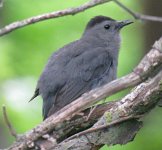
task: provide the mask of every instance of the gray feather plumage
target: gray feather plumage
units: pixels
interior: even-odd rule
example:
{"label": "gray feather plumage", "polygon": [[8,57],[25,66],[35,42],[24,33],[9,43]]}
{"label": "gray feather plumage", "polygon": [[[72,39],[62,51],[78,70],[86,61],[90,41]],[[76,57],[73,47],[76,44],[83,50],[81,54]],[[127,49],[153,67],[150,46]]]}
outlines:
{"label": "gray feather plumage", "polygon": [[86,92],[94,88],[98,87],[111,81],[115,79],[116,77],[118,57],[118,53],[120,42],[120,37],[118,32],[112,34],[109,30],[110,34],[106,33],[105,29],[99,29],[106,23],[110,23],[115,26],[118,23],[114,20],[109,18],[105,19],[99,18],[99,21],[95,20],[91,20],[83,35],[80,39],[69,44],[60,49],[51,56],[38,82],[36,90],[34,95],[32,99],[37,96],[41,95],[43,99],[43,115],[44,119],[61,109],[63,107],[76,99]]}

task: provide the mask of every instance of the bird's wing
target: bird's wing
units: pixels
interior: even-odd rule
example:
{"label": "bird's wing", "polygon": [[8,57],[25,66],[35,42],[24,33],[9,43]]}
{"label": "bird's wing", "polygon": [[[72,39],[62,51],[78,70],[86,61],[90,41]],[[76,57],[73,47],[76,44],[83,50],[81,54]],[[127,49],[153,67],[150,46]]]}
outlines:
{"label": "bird's wing", "polygon": [[112,64],[112,59],[107,51],[100,48],[90,51],[86,51],[80,55],[72,59],[65,67],[65,73],[67,77],[67,80],[65,84],[58,92],[56,98],[55,96],[55,101],[51,107],[48,113],[48,117],[49,116],[54,113],[61,109],[63,107],[79,97],[86,92],[97,86],[98,83],[104,75],[105,72],[109,72],[109,70]]}

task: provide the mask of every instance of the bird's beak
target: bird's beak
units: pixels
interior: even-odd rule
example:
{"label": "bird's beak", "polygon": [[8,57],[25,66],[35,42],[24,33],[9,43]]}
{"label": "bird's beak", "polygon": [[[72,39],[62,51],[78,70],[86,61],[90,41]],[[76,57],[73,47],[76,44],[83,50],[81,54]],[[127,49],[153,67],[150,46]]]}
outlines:
{"label": "bird's beak", "polygon": [[123,27],[133,23],[133,21],[129,20],[125,20],[123,21],[119,21],[117,25],[118,30],[119,29],[123,28]]}

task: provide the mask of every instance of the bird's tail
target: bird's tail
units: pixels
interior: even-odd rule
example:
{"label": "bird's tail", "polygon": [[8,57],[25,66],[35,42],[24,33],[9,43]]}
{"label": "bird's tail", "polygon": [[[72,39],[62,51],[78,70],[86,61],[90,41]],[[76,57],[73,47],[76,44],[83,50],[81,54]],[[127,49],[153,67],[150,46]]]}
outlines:
{"label": "bird's tail", "polygon": [[39,89],[37,87],[34,93],[34,94],[29,101],[29,102],[33,100],[33,99],[39,95]]}

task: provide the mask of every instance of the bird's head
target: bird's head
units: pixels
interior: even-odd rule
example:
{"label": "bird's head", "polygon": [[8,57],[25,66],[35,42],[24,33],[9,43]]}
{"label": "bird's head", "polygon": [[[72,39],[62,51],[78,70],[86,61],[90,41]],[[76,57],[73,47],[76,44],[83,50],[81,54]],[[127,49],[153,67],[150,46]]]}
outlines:
{"label": "bird's head", "polygon": [[116,36],[119,36],[119,31],[124,27],[134,22],[130,21],[131,20],[117,21],[109,17],[103,16],[97,16],[93,18],[92,18],[88,23],[85,30],[84,35],[89,35],[94,36],[105,39],[106,40],[112,38]]}

